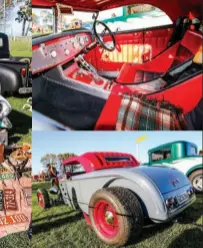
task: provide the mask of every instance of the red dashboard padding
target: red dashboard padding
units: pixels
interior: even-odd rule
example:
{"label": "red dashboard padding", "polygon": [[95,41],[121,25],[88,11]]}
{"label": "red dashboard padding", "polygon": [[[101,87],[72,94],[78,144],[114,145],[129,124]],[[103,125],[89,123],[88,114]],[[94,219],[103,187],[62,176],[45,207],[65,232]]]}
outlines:
{"label": "red dashboard padding", "polygon": [[161,100],[163,99],[170,102],[170,103],[182,108],[183,109],[183,113],[185,114],[191,111],[195,108],[202,97],[203,88],[202,87],[202,74],[199,75],[188,80],[173,87],[158,93],[152,94],[147,97],[150,98],[155,98]]}
{"label": "red dashboard padding", "polygon": [[118,78],[115,80],[119,83],[130,83],[134,82],[135,77],[136,73],[136,70],[142,70],[146,71],[162,73],[167,71],[171,66],[175,58],[180,42],[178,42],[173,46],[168,49],[164,52],[155,58],[143,64],[138,64],[124,63],[121,69]]}

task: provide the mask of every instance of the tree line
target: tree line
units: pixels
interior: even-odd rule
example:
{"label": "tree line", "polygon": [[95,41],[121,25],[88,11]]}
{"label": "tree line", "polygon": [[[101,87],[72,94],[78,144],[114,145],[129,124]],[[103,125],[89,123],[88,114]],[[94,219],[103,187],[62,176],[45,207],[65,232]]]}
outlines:
{"label": "tree line", "polygon": [[48,164],[54,165],[58,171],[59,170],[61,169],[62,162],[67,159],[71,157],[76,156],[76,154],[72,153],[59,153],[61,154],[47,153],[49,154],[45,154],[41,159],[40,162],[41,162],[44,169],[46,169]]}

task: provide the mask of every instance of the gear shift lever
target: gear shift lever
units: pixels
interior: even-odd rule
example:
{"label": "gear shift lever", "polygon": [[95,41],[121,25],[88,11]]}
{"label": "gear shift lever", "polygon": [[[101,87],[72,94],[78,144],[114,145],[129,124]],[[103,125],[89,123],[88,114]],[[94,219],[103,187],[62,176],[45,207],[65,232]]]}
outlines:
{"label": "gear shift lever", "polygon": [[79,55],[76,59],[77,63],[78,61],[84,69],[92,73],[93,73],[94,76],[98,78],[99,76],[97,72],[96,68],[87,62],[85,60],[82,55]]}

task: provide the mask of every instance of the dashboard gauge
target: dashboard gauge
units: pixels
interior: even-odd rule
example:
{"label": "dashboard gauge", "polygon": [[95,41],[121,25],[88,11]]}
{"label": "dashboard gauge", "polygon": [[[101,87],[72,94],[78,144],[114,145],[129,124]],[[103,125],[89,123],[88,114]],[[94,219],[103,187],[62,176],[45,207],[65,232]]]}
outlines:
{"label": "dashboard gauge", "polygon": [[79,42],[81,47],[84,47],[85,46],[85,42],[84,37],[80,37],[80,41]]}
{"label": "dashboard gauge", "polygon": [[65,49],[64,52],[66,56],[68,56],[70,52],[68,49]]}
{"label": "dashboard gauge", "polygon": [[50,53],[52,58],[56,58],[57,54],[55,50],[52,50],[51,53]]}
{"label": "dashboard gauge", "polygon": [[88,33],[89,34],[83,33],[77,33],[79,34],[74,35],[76,34],[67,35],[67,37],[60,37],[55,39],[47,40],[48,41],[42,43],[40,39],[40,44],[35,44],[36,49],[33,49],[33,53],[32,66],[33,72],[32,70],[33,75],[39,72],[45,71],[46,69],[51,68],[59,64],[62,64],[70,60],[79,53],[84,47],[90,43],[91,39],[88,35],[91,35]]}

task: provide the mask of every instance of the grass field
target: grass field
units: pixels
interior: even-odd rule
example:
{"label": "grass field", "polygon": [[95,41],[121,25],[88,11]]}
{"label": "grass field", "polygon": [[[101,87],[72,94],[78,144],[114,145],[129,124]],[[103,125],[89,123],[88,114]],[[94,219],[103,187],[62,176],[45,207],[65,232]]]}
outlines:
{"label": "grass field", "polygon": [[9,41],[11,55],[14,57],[32,57],[32,41],[31,38],[29,42],[25,41],[24,42],[20,41],[14,41],[10,40],[10,43]]}
{"label": "grass field", "polygon": [[24,142],[31,142],[32,124],[32,120],[31,118],[32,114],[30,111],[22,109],[28,98],[29,97],[22,97],[18,96],[20,97],[10,97],[6,99],[10,102],[10,103],[12,107],[12,111],[8,116],[13,126],[13,127],[9,132],[9,140],[10,144],[14,143],[18,143],[21,144]]}
{"label": "grass field", "polygon": [[[20,144],[24,142],[31,142],[32,122],[31,116],[31,112],[26,110],[22,109],[28,98],[28,97],[29,96],[25,97],[17,96],[19,97],[9,97],[7,98],[10,103],[12,107],[12,111],[9,117],[13,126],[9,133],[10,143],[18,143]],[[32,41],[31,36],[28,41],[21,41],[23,40],[18,41],[14,41],[10,39],[9,42],[11,55],[14,57],[31,57],[32,55]]]}
{"label": "grass field", "polygon": [[[31,131],[32,125],[31,112],[26,110],[22,109],[28,98],[28,97],[29,96],[25,97],[17,96],[19,97],[8,97],[7,99],[10,103],[12,107],[12,111],[9,116],[9,118],[13,126],[13,127],[9,132],[9,140],[10,144],[15,143],[31,142],[31,135],[32,129]],[[18,41],[14,41],[11,39],[9,39],[10,51],[12,56],[15,57],[31,57],[32,55],[32,41],[30,37],[29,41],[21,41],[23,40]]]}
{"label": "grass field", "polygon": [[[32,248],[56,248],[54,247],[63,248],[86,248],[84,247],[93,248],[108,247],[101,242],[96,236],[94,232],[87,226],[85,221],[81,214],[73,211],[72,209],[66,206],[58,206],[45,210],[40,209],[37,204],[36,191],[39,187],[49,188],[49,183],[35,183],[33,186],[33,231]],[[129,248],[198,248],[202,247],[203,235],[202,228],[198,225],[202,224],[203,219],[202,215],[202,201],[201,196],[198,196],[197,201],[181,215],[182,219],[176,223],[168,223],[160,225],[148,227],[145,227],[141,236],[138,240],[133,241],[131,245],[127,246]]]}

